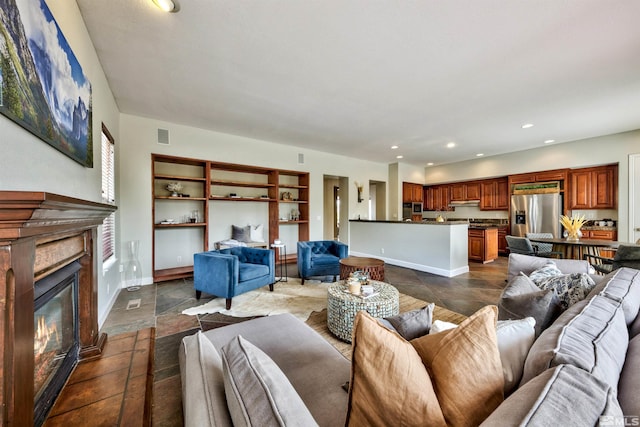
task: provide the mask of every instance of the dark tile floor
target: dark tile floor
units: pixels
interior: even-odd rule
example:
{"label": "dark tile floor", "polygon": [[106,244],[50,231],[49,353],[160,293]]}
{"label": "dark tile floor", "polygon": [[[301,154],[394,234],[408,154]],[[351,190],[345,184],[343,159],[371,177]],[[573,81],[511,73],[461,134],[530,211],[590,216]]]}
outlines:
{"label": "dark tile floor", "polygon": [[[182,337],[195,333],[198,329],[207,330],[241,320],[220,314],[212,314],[200,316],[189,316],[181,314],[183,309],[205,303],[210,300],[204,294],[201,300],[196,300],[191,278],[145,286],[136,292],[121,291],[101,331],[111,335],[156,326],[153,426],[179,426],[183,424],[181,400],[181,387],[178,362],[178,347]],[[483,306],[497,303],[506,279],[507,259],[502,257],[492,263],[486,264],[471,263],[469,273],[450,278],[385,264],[385,280],[395,286],[400,292],[469,316]],[[288,276],[297,278],[297,269],[294,263],[288,265]],[[139,308],[131,308],[132,303],[134,307],[139,298]]]}

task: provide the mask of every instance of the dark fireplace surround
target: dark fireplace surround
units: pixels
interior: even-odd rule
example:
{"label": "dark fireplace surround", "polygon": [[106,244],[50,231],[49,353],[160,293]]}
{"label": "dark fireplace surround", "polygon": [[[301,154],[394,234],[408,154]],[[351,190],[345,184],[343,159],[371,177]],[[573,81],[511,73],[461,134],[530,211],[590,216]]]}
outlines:
{"label": "dark fireplace surround", "polygon": [[34,310],[35,283],[50,276],[74,263],[78,264],[77,279],[77,301],[79,360],[99,357],[107,336],[98,332],[97,287],[97,261],[95,257],[97,241],[97,228],[117,207],[44,192],[0,191],[0,314],[0,345],[3,349],[0,358],[0,425],[30,426],[34,424]]}

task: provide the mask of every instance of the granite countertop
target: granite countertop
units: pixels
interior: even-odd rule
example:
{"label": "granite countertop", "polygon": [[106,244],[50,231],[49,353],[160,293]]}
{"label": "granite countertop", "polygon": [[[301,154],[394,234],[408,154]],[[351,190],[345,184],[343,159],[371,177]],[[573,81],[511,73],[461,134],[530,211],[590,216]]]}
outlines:
{"label": "granite countertop", "polygon": [[581,229],[589,231],[593,230],[610,231],[616,231],[618,227],[614,226],[583,226]]}
{"label": "granite countertop", "polygon": [[383,220],[378,220],[356,219],[351,219],[350,222],[358,222],[381,223],[416,224],[420,224],[425,225],[423,224],[434,225],[450,225],[469,224],[469,222],[465,220],[453,220],[441,222],[438,222],[434,220],[413,221]]}

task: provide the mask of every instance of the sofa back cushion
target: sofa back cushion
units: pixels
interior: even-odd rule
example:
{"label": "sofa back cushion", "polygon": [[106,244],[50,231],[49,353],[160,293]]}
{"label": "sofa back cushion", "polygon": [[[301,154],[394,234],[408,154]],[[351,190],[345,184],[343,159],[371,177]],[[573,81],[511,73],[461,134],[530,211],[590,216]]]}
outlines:
{"label": "sofa back cushion", "polygon": [[616,399],[616,391],[611,385],[580,369],[570,365],[560,365],[547,370],[524,385],[503,402],[481,425],[481,427],[525,426],[592,426],[599,425],[600,416],[622,417],[622,411]]}
{"label": "sofa back cushion", "polygon": [[619,303],[602,296],[597,296],[589,300],[584,300],[572,306],[559,317],[534,343],[526,359],[521,386],[549,368],[563,364],[569,364],[582,369],[607,382],[616,390],[621,369],[624,363],[629,338],[622,308]]}
{"label": "sofa back cushion", "polygon": [[[510,254],[508,262],[508,275],[507,280],[509,281],[515,276],[522,272],[527,276],[535,270],[544,266],[549,259],[547,258],[516,254]],[[561,259],[554,260],[556,265],[564,274],[573,273],[590,273],[594,271],[588,262],[583,260]]]}
{"label": "sofa back cushion", "polygon": [[629,343],[625,364],[621,373],[618,391],[618,399],[621,407],[624,414],[629,415],[640,415],[640,400],[638,397],[638,390],[640,390],[640,369],[637,368],[640,366],[640,336],[636,336]]}
{"label": "sofa back cushion", "polygon": [[621,302],[627,325],[631,325],[637,317],[640,309],[640,271],[624,267],[607,274],[591,292],[589,296],[602,295],[614,300]]}

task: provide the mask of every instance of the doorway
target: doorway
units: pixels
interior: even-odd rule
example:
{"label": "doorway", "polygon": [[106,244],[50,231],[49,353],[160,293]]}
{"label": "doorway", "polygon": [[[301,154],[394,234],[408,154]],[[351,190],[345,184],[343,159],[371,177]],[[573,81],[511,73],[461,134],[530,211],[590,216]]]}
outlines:
{"label": "doorway", "polygon": [[369,180],[369,195],[368,218],[371,220],[386,220],[386,182]]}
{"label": "doorway", "polygon": [[348,188],[348,177],[324,175],[324,204],[323,239],[328,240],[338,240],[346,243],[348,239],[348,191],[340,190]]}

